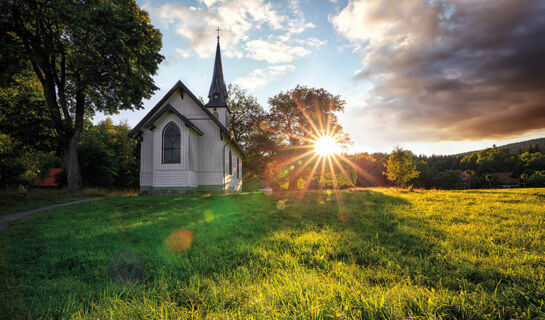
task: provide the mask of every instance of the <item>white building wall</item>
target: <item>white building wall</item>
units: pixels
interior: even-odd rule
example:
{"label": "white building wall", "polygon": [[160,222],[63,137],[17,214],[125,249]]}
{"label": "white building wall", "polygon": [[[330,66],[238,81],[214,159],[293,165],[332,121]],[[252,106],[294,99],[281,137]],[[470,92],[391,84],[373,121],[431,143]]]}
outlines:
{"label": "white building wall", "polygon": [[[152,131],[142,128],[143,138],[141,149],[141,165],[140,186],[152,186],[157,188],[166,187],[182,187],[215,186],[219,188],[234,190],[240,190],[242,182],[242,173],[239,174],[240,179],[236,179],[236,158],[240,156],[234,147],[228,144],[226,139],[221,140],[220,129],[197,104],[193,99],[184,93],[183,99],[179,92],[175,92],[165,103],[171,105],[179,112],[191,121],[204,133],[201,137],[185,126],[182,120],[172,114],[167,112],[155,121],[155,127]],[[163,130],[169,122],[173,122],[179,127],[181,135],[181,164],[162,164],[162,138]],[[233,165],[233,175],[228,174],[228,149],[232,147]],[[217,108],[220,122],[225,123],[226,108]],[[223,175],[225,163],[225,178]],[[239,166],[242,167],[242,159]]]}
{"label": "white building wall", "polygon": [[[241,155],[237,152],[235,147],[230,144],[226,147],[224,160],[225,162],[225,171],[224,186],[224,190],[237,191],[241,191],[242,187],[242,162]],[[231,154],[232,162],[232,174],[229,173],[229,154]],[[239,158],[239,168],[237,168],[237,158]],[[239,174],[237,179],[237,170],[240,170]],[[228,151],[231,150],[231,153]]]}
{"label": "white building wall", "polygon": [[144,129],[142,134],[140,164],[140,186],[152,186],[153,184],[153,133],[149,132],[148,130]]}
{"label": "white building wall", "polygon": [[214,115],[216,112],[218,116],[217,118],[226,128],[230,128],[228,124],[230,120],[230,115],[226,107],[208,107],[208,111]]}

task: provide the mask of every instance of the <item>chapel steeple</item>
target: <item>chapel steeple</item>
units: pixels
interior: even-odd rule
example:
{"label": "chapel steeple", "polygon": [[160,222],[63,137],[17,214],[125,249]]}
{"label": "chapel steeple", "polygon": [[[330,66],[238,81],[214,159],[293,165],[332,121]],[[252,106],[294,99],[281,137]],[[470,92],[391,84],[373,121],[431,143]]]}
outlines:
{"label": "chapel steeple", "polygon": [[213,75],[208,97],[209,99],[208,103],[204,106],[216,108],[223,107],[228,109],[227,104],[227,89],[224,81],[220,49],[219,37],[219,33],[220,29],[218,27],[217,45],[214,66]]}

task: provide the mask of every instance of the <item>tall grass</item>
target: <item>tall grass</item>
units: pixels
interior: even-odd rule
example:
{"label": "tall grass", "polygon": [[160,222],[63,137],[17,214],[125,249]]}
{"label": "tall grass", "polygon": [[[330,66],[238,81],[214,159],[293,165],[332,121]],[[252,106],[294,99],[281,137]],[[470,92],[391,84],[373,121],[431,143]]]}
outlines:
{"label": "tall grass", "polygon": [[[178,318],[253,319],[533,319],[545,317],[545,190],[413,191],[381,190],[342,191],[340,203],[333,191],[309,192],[301,199],[299,194],[283,193],[268,196],[258,193],[227,195],[197,194],[174,197],[111,198],[64,208],[20,221],[0,235],[1,255],[0,261],[2,313],[11,320],[17,316],[46,319],[174,319]],[[178,229],[189,229],[194,237],[190,247],[179,254],[170,251],[166,240]],[[127,276],[119,276],[119,270],[125,270]],[[287,206],[276,206],[282,200]]]}

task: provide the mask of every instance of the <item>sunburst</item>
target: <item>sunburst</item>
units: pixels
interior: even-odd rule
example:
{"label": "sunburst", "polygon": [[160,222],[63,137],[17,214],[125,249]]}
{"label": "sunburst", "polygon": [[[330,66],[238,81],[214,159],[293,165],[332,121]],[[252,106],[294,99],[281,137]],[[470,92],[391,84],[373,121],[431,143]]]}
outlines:
{"label": "sunburst", "polygon": [[[340,191],[339,180],[340,176],[350,180],[349,174],[345,168],[348,166],[359,174],[372,182],[376,183],[375,178],[350,160],[343,153],[347,148],[346,139],[342,133],[342,129],[332,122],[331,116],[331,112],[326,113],[325,117],[320,111],[318,105],[315,100],[315,111],[310,116],[302,102],[296,97],[293,98],[299,110],[308,122],[309,126],[302,128],[304,136],[293,137],[291,132],[284,133],[291,138],[299,139],[301,144],[287,148],[293,151],[300,150],[288,158],[285,158],[275,164],[276,170],[282,170],[289,173],[291,177],[290,181],[293,182],[302,178],[304,182],[303,187],[295,198],[302,199],[315,177],[322,180],[328,171],[331,175],[331,181],[339,209],[340,218],[344,201]],[[329,106],[330,112],[332,108],[332,103],[330,100]],[[290,168],[285,170],[281,168]]]}
{"label": "sunburst", "polygon": [[338,154],[341,152],[341,146],[336,138],[336,137],[328,135],[322,135],[318,136],[314,142],[314,152],[321,156],[330,156]]}

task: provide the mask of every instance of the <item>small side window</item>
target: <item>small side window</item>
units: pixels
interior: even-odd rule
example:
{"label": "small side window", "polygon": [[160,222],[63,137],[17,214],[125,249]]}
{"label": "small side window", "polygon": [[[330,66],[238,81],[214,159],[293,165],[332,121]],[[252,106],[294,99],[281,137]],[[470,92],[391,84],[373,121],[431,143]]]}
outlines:
{"label": "small side window", "polygon": [[237,157],[236,171],[237,173],[237,179],[240,179],[240,173],[239,175],[240,169],[239,162],[239,158]]}
{"label": "small side window", "polygon": [[229,173],[231,176],[232,172],[232,153],[230,149],[229,151]]}

